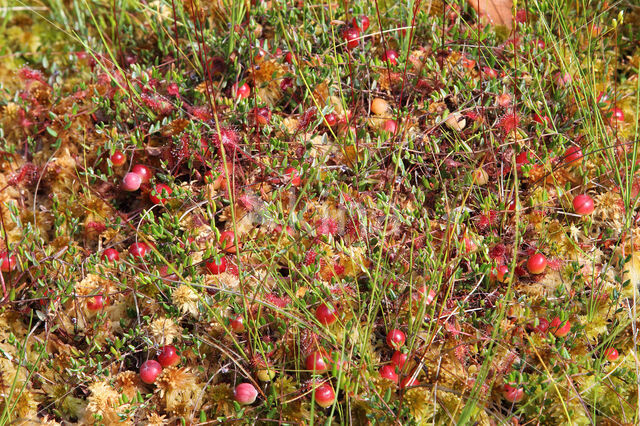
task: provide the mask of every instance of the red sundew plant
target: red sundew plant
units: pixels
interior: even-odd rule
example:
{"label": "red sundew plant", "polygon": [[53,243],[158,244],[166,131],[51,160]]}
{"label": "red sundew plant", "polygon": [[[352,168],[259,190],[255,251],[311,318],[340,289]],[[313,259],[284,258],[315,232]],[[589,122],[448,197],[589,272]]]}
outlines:
{"label": "red sundew plant", "polygon": [[87,424],[245,423],[322,424],[555,424],[629,423],[638,416],[635,346],[639,327],[633,313],[639,269],[636,161],[639,45],[640,21],[629,2],[602,5],[532,0],[525,6],[502,0],[456,2],[299,2],[269,1],[116,3],[98,9],[70,0],[40,13],[32,8],[4,8],[0,36],[0,210],[0,334],[2,338],[0,423]]}

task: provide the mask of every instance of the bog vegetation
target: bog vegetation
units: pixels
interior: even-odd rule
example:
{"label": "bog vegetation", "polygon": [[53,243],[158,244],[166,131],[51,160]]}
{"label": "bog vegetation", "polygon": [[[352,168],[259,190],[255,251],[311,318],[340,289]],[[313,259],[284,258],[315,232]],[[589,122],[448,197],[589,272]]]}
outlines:
{"label": "bog vegetation", "polygon": [[0,6],[0,278],[0,424],[452,424],[638,424],[639,417],[637,288],[640,284],[639,137],[640,6],[632,0],[598,3],[532,0],[514,5],[514,29],[484,26],[468,3],[433,0],[393,1],[75,0],[16,1]]}

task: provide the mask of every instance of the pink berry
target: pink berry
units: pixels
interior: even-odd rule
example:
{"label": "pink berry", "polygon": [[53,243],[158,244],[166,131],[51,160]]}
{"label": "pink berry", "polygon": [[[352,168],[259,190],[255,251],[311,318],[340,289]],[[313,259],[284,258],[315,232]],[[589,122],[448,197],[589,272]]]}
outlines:
{"label": "pink berry", "polygon": [[96,295],[88,298],[86,303],[89,310],[94,312],[98,311],[102,309],[104,305],[104,299],[102,295],[100,294],[101,295]]}
{"label": "pink berry", "polygon": [[507,265],[500,265],[497,269],[497,277],[496,277],[498,281],[503,283],[506,282],[506,281],[508,277],[509,269]]}
{"label": "pink berry", "polygon": [[292,186],[296,187],[300,186],[301,182],[301,178],[299,172],[294,168],[290,167],[285,170],[285,176],[287,180],[287,181],[291,182]]}
{"label": "pink berry", "polygon": [[538,326],[536,327],[537,331],[543,334],[546,333],[549,328],[550,323],[549,322],[546,318],[539,318],[538,321]]}
{"label": "pink berry", "polygon": [[407,354],[401,352],[396,350],[392,356],[391,359],[391,363],[396,366],[400,369],[403,367],[406,362],[408,357]]}
{"label": "pink berry", "polygon": [[291,65],[295,64],[294,63],[294,54],[290,51],[286,53],[285,58],[285,62]]}
{"label": "pink berry", "polygon": [[435,291],[434,290],[429,288],[425,285],[423,286],[418,288],[418,291],[422,297],[425,297],[425,301],[426,305],[431,305],[435,299],[437,295]]}
{"label": "pink berry", "polygon": [[338,121],[337,115],[334,113],[329,113],[324,116],[326,123],[329,127],[332,127],[336,125]]}
{"label": "pink berry", "polygon": [[565,163],[567,164],[571,164],[575,163],[579,161],[583,158],[583,154],[580,148],[576,146],[571,146],[566,150],[564,155],[563,158]]}
{"label": "pink berry", "polygon": [[158,376],[161,372],[162,368],[161,364],[157,361],[153,360],[148,360],[141,365],[140,370],[140,377],[143,382],[147,384],[153,384]]}
{"label": "pink berry", "polygon": [[324,384],[317,387],[314,392],[314,399],[317,404],[321,407],[326,408],[330,406],[334,403],[335,399],[335,393],[330,384]]}
{"label": "pink berry", "polygon": [[328,371],[329,366],[324,351],[315,351],[306,357],[305,366],[307,370],[311,371],[315,374],[322,374]]}
{"label": "pink berry", "polygon": [[0,270],[3,272],[10,272],[14,270],[18,261],[14,255],[9,256],[9,254],[5,251],[0,254]]}
{"label": "pink berry", "polygon": [[231,230],[221,232],[219,242],[221,249],[228,253],[237,253],[237,245],[235,242],[235,233]]}
{"label": "pink berry", "polygon": [[225,271],[227,267],[227,261],[225,256],[222,256],[219,260],[213,259],[212,261],[208,262],[205,263],[206,268],[208,269],[211,274],[216,275],[225,272]]}
{"label": "pink berry", "polygon": [[156,184],[154,190],[150,193],[149,197],[151,201],[155,204],[164,204],[167,200],[167,198],[162,196],[165,195],[170,196],[172,192],[171,188],[165,184],[160,183]]}
{"label": "pink berry", "polygon": [[239,85],[239,83],[235,83],[232,87],[232,95],[239,99],[244,99],[249,97],[250,95],[251,90],[248,84],[246,83]]}
{"label": "pink berry", "polygon": [[137,258],[141,258],[146,256],[148,249],[149,251],[149,247],[146,243],[142,242],[136,242],[138,243],[133,243],[129,248],[129,252],[133,257]]}
{"label": "pink berry", "polygon": [[612,121],[617,122],[615,121],[623,122],[624,120],[624,113],[620,108],[614,107],[612,110]]}
{"label": "pink berry", "polygon": [[527,270],[532,274],[539,274],[543,273],[547,265],[547,261],[544,255],[540,253],[537,253],[531,256],[530,256],[527,262]]}
{"label": "pink berry", "polygon": [[110,262],[111,262],[119,260],[119,255],[118,251],[112,248],[108,248],[103,252],[102,259],[109,261]]}
{"label": "pink berry", "polygon": [[149,167],[146,166],[141,164],[137,164],[132,167],[132,168],[131,172],[136,174],[140,176],[142,183],[148,183],[152,177],[152,173]]}
{"label": "pink berry", "polygon": [[137,191],[140,187],[142,181],[141,177],[137,174],[132,172],[129,172],[124,176],[122,184],[122,188],[126,191],[132,192]]}
{"label": "pink berry", "polygon": [[392,65],[397,65],[397,61],[399,56],[397,52],[394,50],[390,49],[385,51],[382,57],[382,60],[386,62],[387,61]]}
{"label": "pink berry", "polygon": [[365,32],[366,32],[370,25],[370,21],[368,17],[365,15],[361,15],[361,16],[357,18],[355,16],[352,20],[352,26],[360,31]]}
{"label": "pink berry", "polygon": [[384,378],[388,379],[396,383],[397,383],[399,378],[397,373],[395,371],[395,366],[391,365],[385,365],[381,367],[380,372],[380,376]]}
{"label": "pink berry", "polygon": [[400,388],[403,389],[407,387],[417,386],[420,384],[418,380],[414,378],[413,379],[413,375],[407,376],[409,377],[404,378],[400,384]]}
{"label": "pink berry", "polygon": [[241,333],[245,331],[244,319],[242,315],[237,315],[235,318],[230,321],[230,326],[233,331],[237,333]]}
{"label": "pink berry", "polygon": [[242,405],[249,405],[254,403],[257,397],[258,393],[256,389],[252,384],[248,383],[240,383],[234,390],[234,397],[235,401]]}
{"label": "pink berry", "polygon": [[357,47],[359,43],[360,32],[357,28],[349,27],[344,30],[342,35],[346,42],[348,50],[351,50]]}
{"label": "pink berry", "polygon": [[257,124],[262,126],[267,125],[270,121],[272,114],[270,109],[266,107],[262,107],[264,108],[255,108],[253,111],[253,116]]}
{"label": "pink berry", "polygon": [[397,124],[395,120],[387,120],[384,122],[383,129],[383,130],[392,134],[395,134],[397,130]]}
{"label": "pink berry", "polygon": [[498,73],[495,69],[488,67],[484,66],[482,70],[484,75],[489,78],[496,78],[498,77]]}
{"label": "pink berry", "polygon": [[386,340],[387,344],[392,348],[396,349],[396,350],[403,346],[406,340],[405,334],[400,330],[396,329],[392,329],[387,335]]}
{"label": "pink berry", "polygon": [[618,351],[615,348],[611,347],[610,347],[605,350],[604,355],[609,361],[615,361],[618,359],[619,355]]}
{"label": "pink berry", "polygon": [[570,331],[571,327],[571,323],[568,321],[561,321],[559,317],[555,317],[549,325],[549,331],[557,337],[565,337]]}
{"label": "pink berry", "polygon": [[116,150],[111,156],[110,158],[111,162],[114,166],[122,166],[126,161],[126,155],[121,152],[120,150]]}
{"label": "pink berry", "polygon": [[572,204],[575,212],[580,215],[588,215],[594,212],[594,201],[589,195],[585,194],[581,194],[574,197]]}
{"label": "pink berry", "polygon": [[316,309],[315,315],[319,322],[324,325],[330,325],[335,322],[337,318],[335,310],[326,305],[327,304],[321,303]]}
{"label": "pink berry", "polygon": [[524,395],[524,389],[520,387],[515,387],[515,384],[504,384],[502,394],[505,399],[510,402],[515,403],[519,402],[523,399]]}
{"label": "pink berry", "polygon": [[161,352],[158,356],[158,361],[162,367],[166,367],[173,366],[179,364],[180,360],[180,356],[177,354],[176,349],[173,345],[166,345],[161,348]]}

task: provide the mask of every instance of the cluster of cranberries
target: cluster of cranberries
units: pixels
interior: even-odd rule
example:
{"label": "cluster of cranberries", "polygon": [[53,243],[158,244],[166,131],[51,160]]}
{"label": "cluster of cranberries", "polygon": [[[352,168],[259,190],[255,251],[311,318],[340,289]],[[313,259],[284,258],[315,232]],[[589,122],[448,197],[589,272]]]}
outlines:
{"label": "cluster of cranberries", "polygon": [[161,349],[160,353],[157,358],[157,360],[147,360],[141,365],[139,373],[142,381],[147,384],[153,384],[161,372],[163,368],[177,365],[180,361],[180,356],[177,354],[176,349],[173,345],[164,345]]}
{"label": "cluster of cranberries", "polygon": [[[150,182],[152,175],[151,169],[145,165],[141,164],[137,164],[132,167],[131,171],[125,174],[122,181],[122,189],[129,192],[134,192],[140,189],[141,186]],[[167,197],[171,195],[172,190],[168,185],[158,182],[150,193],[149,198],[154,204],[163,204],[167,201]],[[126,160],[126,156],[120,151],[115,151],[113,155],[110,158],[112,163],[116,166],[120,166],[124,164]]]}
{"label": "cluster of cranberries", "polygon": [[[386,342],[388,346],[395,350],[390,360],[390,364],[383,365],[379,372],[381,377],[388,379],[397,384],[398,384],[399,378],[398,372],[402,370],[408,358],[407,354],[402,352],[401,349],[404,345],[406,341],[406,337],[405,333],[398,329],[391,329],[386,336]],[[409,386],[416,386],[420,383],[410,374],[401,381],[400,386],[403,389]]]}

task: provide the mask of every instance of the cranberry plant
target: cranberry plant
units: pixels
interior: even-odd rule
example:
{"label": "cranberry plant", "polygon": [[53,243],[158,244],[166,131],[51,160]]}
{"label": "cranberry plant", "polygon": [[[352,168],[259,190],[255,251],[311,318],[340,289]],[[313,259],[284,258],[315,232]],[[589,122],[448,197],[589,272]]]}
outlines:
{"label": "cranberry plant", "polygon": [[633,423],[637,417],[636,304],[639,272],[637,151],[640,84],[638,80],[640,11],[628,0],[599,7],[538,0],[516,5],[513,28],[487,26],[467,2],[413,1],[295,2],[281,1],[73,1],[5,9],[0,26],[0,109],[0,388],[0,422],[115,424],[229,423],[234,422],[421,424],[535,422],[543,424]]}

